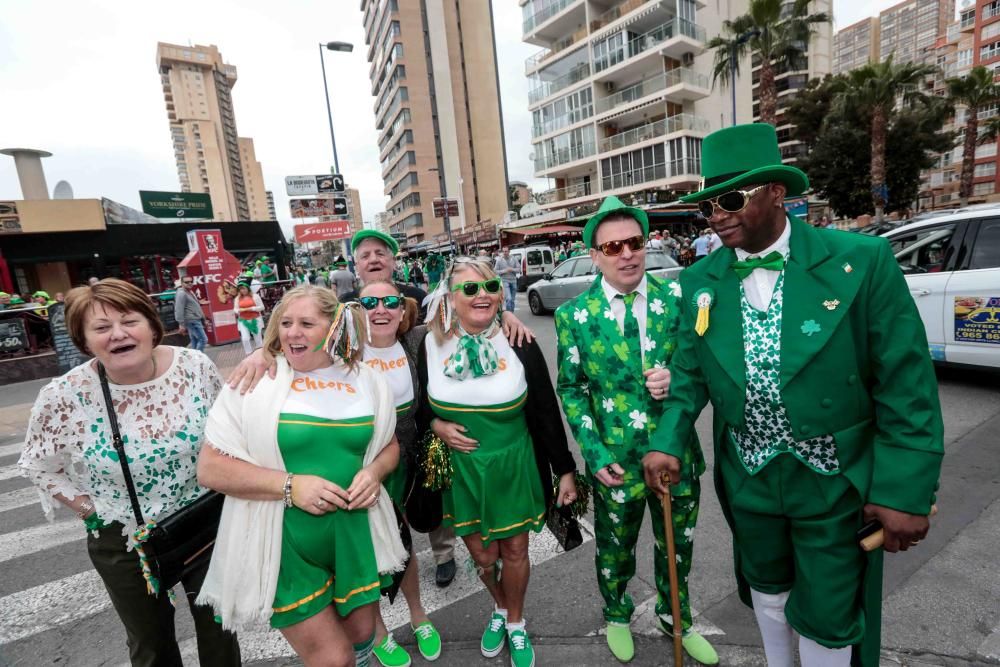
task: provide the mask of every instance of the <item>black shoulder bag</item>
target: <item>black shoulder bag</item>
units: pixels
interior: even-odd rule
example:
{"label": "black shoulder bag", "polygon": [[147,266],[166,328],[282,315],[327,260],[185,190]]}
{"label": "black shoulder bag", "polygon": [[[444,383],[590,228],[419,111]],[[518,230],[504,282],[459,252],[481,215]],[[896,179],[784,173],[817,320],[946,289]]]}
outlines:
{"label": "black shoulder bag", "polygon": [[[212,491],[156,524],[142,545],[152,574],[159,582],[158,591],[167,591],[174,587],[185,575],[206,563],[211,556],[217,533],[225,495]],[[104,366],[98,362],[98,371],[113,437],[113,445],[118,455],[135,519],[140,528],[145,525],[127,460]]]}

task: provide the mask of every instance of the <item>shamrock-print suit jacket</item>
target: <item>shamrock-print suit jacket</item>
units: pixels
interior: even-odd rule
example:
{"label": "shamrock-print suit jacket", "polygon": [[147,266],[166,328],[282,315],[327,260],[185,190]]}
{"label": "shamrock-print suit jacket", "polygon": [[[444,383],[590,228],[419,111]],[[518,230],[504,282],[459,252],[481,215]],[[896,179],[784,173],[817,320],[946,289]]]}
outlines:
{"label": "shamrock-print suit jacket", "polygon": [[[643,360],[638,353],[630,354],[629,346],[612,313],[599,276],[593,282],[588,290],[559,307],[554,315],[558,341],[558,368],[557,389],[569,424],[587,465],[592,473],[612,463],[619,463],[636,481],[643,481],[641,459],[661,417],[664,401],[652,399],[645,386],[644,369],[668,367],[675,351],[680,311],[680,285],[675,281],[665,282],[647,272],[647,347]],[[706,469],[695,432],[688,431],[682,453],[682,482],[674,491],[675,496],[691,495],[691,485]],[[634,341],[637,351],[640,341]]]}
{"label": "shamrock-print suit jacket", "polygon": [[[928,514],[939,475],[943,450],[943,428],[936,380],[922,321],[888,243],[883,239],[812,227],[791,216],[790,252],[784,275],[779,389],[795,437],[800,440],[829,433],[835,437],[840,468],[865,501],[914,514]],[[731,267],[736,252],[724,247],[680,274],[684,294],[678,347],[671,364],[671,387],[660,424],[651,441],[651,449],[681,456],[696,418],[709,400],[713,404],[716,458],[722,446],[732,447],[725,430],[743,425],[746,382],[739,279]],[[714,293],[707,332],[699,337],[694,330],[697,310],[692,297],[705,287]]]}

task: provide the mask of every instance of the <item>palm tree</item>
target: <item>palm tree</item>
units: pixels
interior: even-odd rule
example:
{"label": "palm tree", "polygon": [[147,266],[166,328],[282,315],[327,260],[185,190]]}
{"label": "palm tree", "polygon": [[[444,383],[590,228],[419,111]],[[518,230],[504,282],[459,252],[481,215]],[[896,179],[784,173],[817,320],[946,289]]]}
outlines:
{"label": "palm tree", "polygon": [[[963,104],[966,108],[966,117],[964,130],[963,153],[959,194],[961,206],[967,205],[973,189],[975,154],[979,136],[979,112],[986,105],[997,102],[1000,97],[1000,90],[994,82],[994,74],[992,70],[982,66],[976,66],[964,77],[947,79],[948,97],[953,104]],[[988,130],[987,134],[995,134],[995,131]]]}
{"label": "palm tree", "polygon": [[714,49],[713,82],[719,81],[726,85],[736,85],[731,76],[739,74],[739,61],[748,53],[761,59],[759,91],[761,121],[774,125],[776,121],[777,93],[774,76],[790,69],[801,69],[800,63],[811,37],[815,33],[814,24],[829,23],[830,17],[825,13],[808,13],[810,0],[750,0],[747,14],[723,22],[722,34],[711,39],[707,46]]}
{"label": "palm tree", "polygon": [[886,142],[890,121],[898,103],[907,107],[927,97],[918,87],[920,81],[936,71],[935,67],[911,62],[895,63],[891,54],[884,62],[871,63],[849,72],[835,80],[834,93],[841,93],[835,103],[860,112],[862,116],[870,119],[871,147],[870,178],[876,220],[881,223],[888,194],[886,189],[885,160]]}

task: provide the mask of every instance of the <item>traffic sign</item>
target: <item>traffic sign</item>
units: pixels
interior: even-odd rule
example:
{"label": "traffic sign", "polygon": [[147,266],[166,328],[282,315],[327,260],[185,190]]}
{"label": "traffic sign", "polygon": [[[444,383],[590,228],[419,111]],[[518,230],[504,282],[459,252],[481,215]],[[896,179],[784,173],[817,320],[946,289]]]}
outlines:
{"label": "traffic sign", "polygon": [[291,218],[302,218],[346,215],[348,212],[347,199],[343,197],[323,197],[325,198],[295,199],[289,199]]}
{"label": "traffic sign", "polygon": [[289,196],[294,196],[341,193],[346,190],[342,174],[326,174],[324,175],[312,175],[290,176],[285,177],[286,191]]}

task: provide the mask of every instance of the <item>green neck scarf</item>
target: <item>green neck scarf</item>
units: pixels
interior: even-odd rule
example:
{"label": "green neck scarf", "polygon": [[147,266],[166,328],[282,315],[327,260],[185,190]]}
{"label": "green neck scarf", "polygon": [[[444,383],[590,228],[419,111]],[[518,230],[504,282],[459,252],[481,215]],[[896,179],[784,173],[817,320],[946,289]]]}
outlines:
{"label": "green neck scarf", "polygon": [[480,334],[473,335],[466,332],[460,325],[456,324],[457,331],[460,336],[455,352],[445,361],[444,376],[461,381],[469,377],[476,378],[495,374],[499,367],[498,356],[495,348],[489,339],[495,334],[497,327],[496,323]]}

